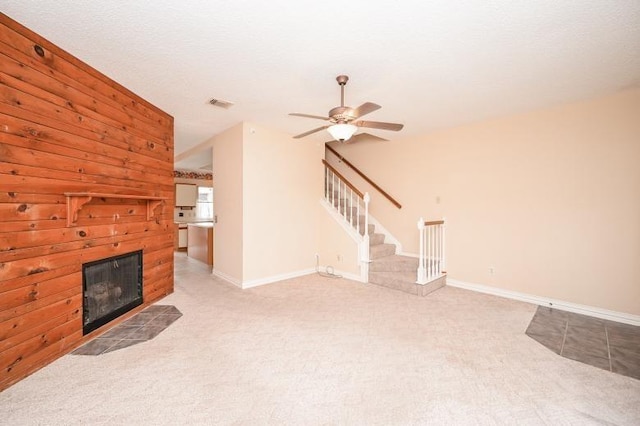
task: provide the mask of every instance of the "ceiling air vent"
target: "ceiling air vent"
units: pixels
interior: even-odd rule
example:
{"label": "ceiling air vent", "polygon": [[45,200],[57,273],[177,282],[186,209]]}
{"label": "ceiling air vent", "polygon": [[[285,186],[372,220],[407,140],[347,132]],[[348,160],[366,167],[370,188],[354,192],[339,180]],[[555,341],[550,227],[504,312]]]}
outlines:
{"label": "ceiling air vent", "polygon": [[210,104],[217,107],[224,108],[222,109],[227,109],[231,108],[234,104],[231,102],[218,99],[214,98],[213,98],[208,101],[209,105]]}

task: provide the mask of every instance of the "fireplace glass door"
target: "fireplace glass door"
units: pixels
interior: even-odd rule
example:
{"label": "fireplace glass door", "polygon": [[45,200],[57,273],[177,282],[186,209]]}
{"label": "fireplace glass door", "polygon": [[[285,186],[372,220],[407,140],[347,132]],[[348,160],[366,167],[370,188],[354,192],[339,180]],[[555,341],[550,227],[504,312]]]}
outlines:
{"label": "fireplace glass door", "polygon": [[87,334],[139,305],[143,303],[142,290],[142,251],[134,252],[84,264],[83,265],[83,334]]}

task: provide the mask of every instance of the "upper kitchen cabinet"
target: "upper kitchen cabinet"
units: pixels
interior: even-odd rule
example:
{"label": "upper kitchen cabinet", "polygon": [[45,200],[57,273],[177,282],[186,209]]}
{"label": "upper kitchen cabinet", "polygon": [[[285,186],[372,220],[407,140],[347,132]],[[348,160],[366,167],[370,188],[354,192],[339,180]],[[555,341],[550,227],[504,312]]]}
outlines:
{"label": "upper kitchen cabinet", "polygon": [[176,200],[175,207],[195,207],[196,205],[198,194],[197,185],[193,184],[176,184],[175,187]]}

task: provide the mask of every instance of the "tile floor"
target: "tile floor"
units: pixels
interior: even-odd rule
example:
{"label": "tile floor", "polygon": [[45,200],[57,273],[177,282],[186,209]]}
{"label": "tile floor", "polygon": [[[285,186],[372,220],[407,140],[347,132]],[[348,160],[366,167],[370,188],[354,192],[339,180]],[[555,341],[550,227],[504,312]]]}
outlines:
{"label": "tile floor", "polygon": [[98,355],[127,347],[153,339],[175,321],[183,315],[175,306],[169,305],[152,305],[110,330],[80,347],[72,352],[73,355]]}
{"label": "tile floor", "polygon": [[526,334],[551,350],[564,357],[633,378],[640,379],[640,327],[540,306],[534,315],[527,329]]}

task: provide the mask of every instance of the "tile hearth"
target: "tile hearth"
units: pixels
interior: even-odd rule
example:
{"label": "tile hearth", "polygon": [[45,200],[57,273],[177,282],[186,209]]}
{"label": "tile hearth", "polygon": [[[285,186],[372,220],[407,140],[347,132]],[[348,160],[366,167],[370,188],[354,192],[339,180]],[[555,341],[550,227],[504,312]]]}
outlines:
{"label": "tile hearth", "polygon": [[110,352],[150,340],[159,334],[175,321],[183,315],[175,306],[169,305],[152,305],[120,324],[96,338],[88,342],[71,353],[73,355],[98,355]]}
{"label": "tile hearth", "polygon": [[561,356],[619,374],[640,379],[640,326],[630,325],[545,307],[539,306],[526,331],[527,335]]}

